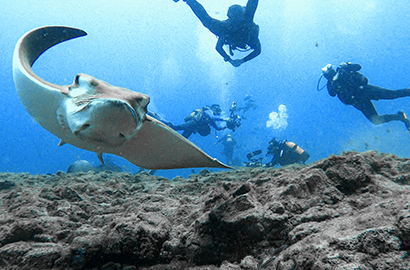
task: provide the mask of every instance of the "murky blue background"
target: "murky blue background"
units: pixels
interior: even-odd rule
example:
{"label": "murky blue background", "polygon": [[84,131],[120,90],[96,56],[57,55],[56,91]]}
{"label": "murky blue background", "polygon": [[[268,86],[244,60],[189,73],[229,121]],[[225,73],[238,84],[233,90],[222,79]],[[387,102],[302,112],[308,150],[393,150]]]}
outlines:
{"label": "murky blue background", "polygon": [[[249,112],[240,129],[232,134],[239,143],[234,155],[246,162],[246,153],[259,149],[265,150],[271,137],[295,141],[311,155],[310,162],[351,150],[363,151],[372,149],[405,157],[409,156],[410,135],[399,121],[377,126],[372,124],[358,111],[329,96],[326,90],[318,92],[316,86],[323,66],[329,63],[336,65],[346,60],[362,64],[362,73],[369,78],[371,84],[392,89],[410,87],[409,73],[410,67],[409,51],[410,33],[408,28],[410,5],[407,0],[369,0],[365,1],[349,0],[291,0],[285,1],[261,0],[254,20],[260,27],[261,55],[237,68],[225,63],[215,50],[216,39],[199,21],[184,2],[175,3],[170,0],[101,1],[27,1],[2,1],[0,16],[0,92],[0,172],[56,173],[59,169],[65,171],[70,164],[78,159],[87,159],[95,165],[100,164],[95,154],[69,145],[57,146],[59,139],[42,128],[30,117],[21,104],[16,93],[12,76],[12,55],[17,40],[27,31],[45,25],[64,25],[84,29],[88,36],[57,45],[49,50],[34,64],[34,71],[48,81],[58,84],[71,84],[77,73],[85,73],[113,84],[148,94],[151,98],[150,109],[178,125],[193,109],[219,102],[226,116],[233,100],[241,106],[246,95],[251,95],[256,101],[259,109]],[[246,0],[202,0],[201,2],[213,17],[225,20],[228,7],[236,2],[245,6]],[[221,153],[223,148],[213,133],[205,138],[196,134],[189,138],[211,155],[225,161]],[[401,109],[410,114],[410,98],[373,102],[380,113],[395,113]],[[266,128],[271,111],[278,111],[279,105],[285,105],[289,116],[287,129]],[[190,174],[190,170],[157,171],[157,175],[170,176]],[[137,167],[118,157],[112,156],[115,162],[133,172],[138,171]],[[216,133],[220,138],[227,132]]]}

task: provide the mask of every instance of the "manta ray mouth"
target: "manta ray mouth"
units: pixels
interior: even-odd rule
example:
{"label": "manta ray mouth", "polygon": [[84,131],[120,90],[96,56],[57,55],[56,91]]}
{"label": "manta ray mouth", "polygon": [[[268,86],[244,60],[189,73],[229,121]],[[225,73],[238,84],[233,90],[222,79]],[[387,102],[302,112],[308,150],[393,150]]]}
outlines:
{"label": "manta ray mouth", "polygon": [[134,108],[127,103],[122,101],[116,100],[114,103],[114,105],[121,107],[125,105],[127,106],[125,107],[132,115],[138,127],[139,127],[142,121],[137,115],[137,114]]}
{"label": "manta ray mouth", "polygon": [[128,103],[121,100],[113,99],[94,99],[90,101],[80,109],[72,113],[68,118],[69,125],[74,135],[83,140],[98,144],[104,144],[112,147],[119,146],[132,139],[140,128],[142,123],[142,120],[133,108]]}
{"label": "manta ray mouth", "polygon": [[[124,108],[124,104],[125,106],[125,107],[132,115],[137,125],[141,122],[142,119],[139,119],[136,112],[134,108],[126,102],[119,100],[117,100],[109,99],[104,102],[106,103],[110,103],[108,104],[118,108]],[[75,114],[93,106],[94,105],[101,102],[101,100],[99,99],[96,99],[92,100],[74,112],[72,113]]]}
{"label": "manta ray mouth", "polygon": [[[106,99],[108,100],[104,100],[105,105],[117,107],[120,111],[121,110],[125,108],[128,112],[130,112],[134,120],[138,127],[141,123],[142,119],[139,119],[136,112],[133,107],[126,102],[116,99]],[[92,101],[87,105],[89,106],[91,105],[92,107],[94,101]]]}

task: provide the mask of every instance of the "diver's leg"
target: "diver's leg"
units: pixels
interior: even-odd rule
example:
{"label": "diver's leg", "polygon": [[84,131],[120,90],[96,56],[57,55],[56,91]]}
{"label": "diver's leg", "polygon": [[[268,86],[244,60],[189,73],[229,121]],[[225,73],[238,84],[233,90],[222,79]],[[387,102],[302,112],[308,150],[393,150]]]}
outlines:
{"label": "diver's leg", "polygon": [[386,123],[392,121],[401,121],[406,125],[406,129],[409,129],[410,127],[410,123],[408,123],[409,121],[405,115],[404,112],[399,112],[396,114],[390,114],[378,115],[376,114],[369,118],[370,121],[375,124],[381,124]]}
{"label": "diver's leg", "polygon": [[364,93],[368,98],[372,100],[389,99],[395,99],[410,96],[410,89],[405,89],[391,90],[372,85],[368,85],[363,89]]}
{"label": "diver's leg", "polygon": [[[375,124],[380,124],[392,121],[402,121],[405,125],[406,129],[410,131],[410,122],[408,118],[404,112],[400,111],[396,114],[392,114],[378,115],[370,100],[371,106],[367,105],[362,109],[360,109],[370,121]],[[386,99],[395,99],[403,97],[407,97],[410,96],[410,89],[391,90],[371,85],[365,86],[365,96],[373,100]]]}
{"label": "diver's leg", "polygon": [[389,114],[379,115],[376,110],[373,104],[370,100],[360,100],[360,102],[355,102],[354,107],[359,110],[364,114],[366,118],[370,120],[372,123],[377,125],[392,121],[403,121],[404,119],[402,113],[393,114]]}
{"label": "diver's leg", "polygon": [[211,17],[200,3],[195,0],[186,0],[185,2],[189,5],[191,9],[205,27],[209,29],[212,33],[218,36],[221,34],[221,24],[222,22]]}
{"label": "diver's leg", "polygon": [[183,137],[188,138],[192,135],[193,131],[189,129],[185,130],[184,131],[182,134]]}
{"label": "diver's leg", "polygon": [[172,128],[174,127],[173,123],[164,119],[157,114],[153,112],[149,111],[147,111],[147,115],[151,116],[152,117],[166,125]]}
{"label": "diver's leg", "polygon": [[177,131],[182,130],[187,130],[192,129],[192,127],[196,125],[196,122],[191,120],[192,121],[188,121],[184,123],[177,125],[173,125],[172,128],[173,129]]}
{"label": "diver's leg", "polygon": [[171,126],[172,129],[176,131],[183,131],[182,136],[185,136],[183,137],[188,138],[194,132],[196,124],[196,122],[192,120],[191,120],[179,125],[175,125]]}

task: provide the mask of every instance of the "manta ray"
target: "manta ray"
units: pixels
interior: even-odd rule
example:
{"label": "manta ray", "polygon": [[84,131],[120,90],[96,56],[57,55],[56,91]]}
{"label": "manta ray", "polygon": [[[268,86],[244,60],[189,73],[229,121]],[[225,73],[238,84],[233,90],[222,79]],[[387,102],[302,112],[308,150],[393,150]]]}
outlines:
{"label": "manta ray", "polygon": [[62,42],[87,35],[84,30],[63,26],[48,26],[38,28],[28,32],[21,37],[15,48],[13,60],[13,76],[18,95],[23,105],[30,115],[44,128],[61,139],[59,146],[67,143],[89,151],[95,152],[103,164],[102,154],[107,153],[117,155],[142,168],[149,169],[166,169],[204,167],[231,168],[216,159],[212,158],[191,142],[169,127],[147,114],[147,106],[150,100],[148,95],[112,85],[88,75],[80,74],[76,75],[72,85],[62,86],[48,82],[36,75],[32,70],[32,66],[38,57],[48,49]]}

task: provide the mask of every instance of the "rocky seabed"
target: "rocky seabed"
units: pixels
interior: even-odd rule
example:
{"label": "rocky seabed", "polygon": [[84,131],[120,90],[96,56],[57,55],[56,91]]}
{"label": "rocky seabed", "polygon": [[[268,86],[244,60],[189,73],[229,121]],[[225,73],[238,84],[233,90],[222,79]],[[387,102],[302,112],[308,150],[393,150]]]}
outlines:
{"label": "rocky seabed", "polygon": [[278,168],[239,168],[235,170],[215,172],[204,170],[187,178],[177,177],[171,180],[143,172],[138,174],[106,172],[95,172],[68,174],[60,172],[53,175],[34,175],[23,173],[0,173],[0,269],[34,269],[175,270],[237,270],[286,269],[338,270],[369,269],[410,269],[410,160],[372,151],[363,153],[349,152],[339,156],[334,155],[310,165]]}

